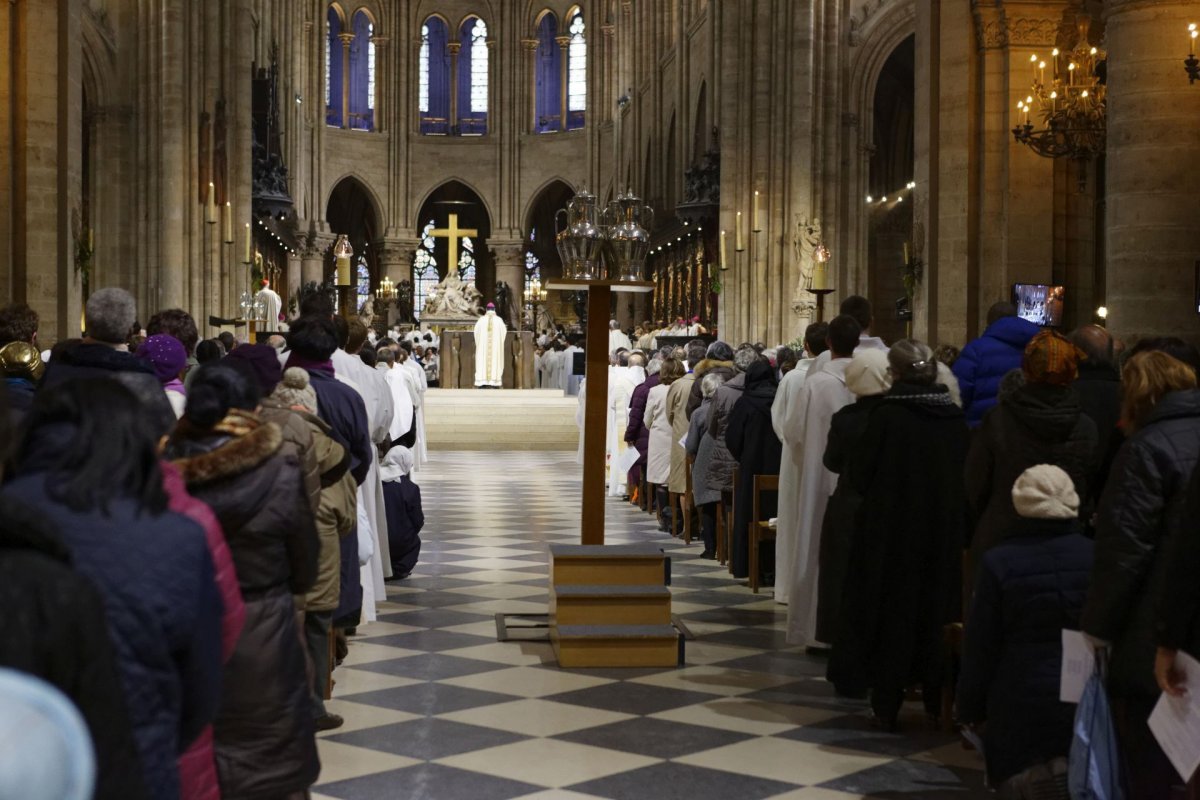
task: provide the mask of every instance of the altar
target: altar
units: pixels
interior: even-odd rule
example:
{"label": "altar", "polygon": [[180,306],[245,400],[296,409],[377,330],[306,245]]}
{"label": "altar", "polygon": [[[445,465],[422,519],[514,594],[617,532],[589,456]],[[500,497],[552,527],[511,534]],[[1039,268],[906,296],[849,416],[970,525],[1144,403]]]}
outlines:
{"label": "altar", "polygon": [[[440,331],[440,364],[439,373],[440,387],[448,389],[468,389],[474,387],[475,364],[475,342],[473,329],[463,327],[445,328]],[[509,330],[505,338],[502,389],[535,389],[533,356],[534,352],[534,340],[532,331],[517,331]]]}

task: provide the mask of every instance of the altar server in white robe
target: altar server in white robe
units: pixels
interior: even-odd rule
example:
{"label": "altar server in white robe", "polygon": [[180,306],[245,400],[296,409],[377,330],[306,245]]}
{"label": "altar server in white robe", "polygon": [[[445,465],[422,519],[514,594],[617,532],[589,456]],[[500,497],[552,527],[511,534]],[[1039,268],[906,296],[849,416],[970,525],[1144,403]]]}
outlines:
{"label": "altar server in white robe", "polygon": [[393,404],[393,416],[389,435],[393,442],[397,442],[413,428],[415,411],[414,398],[415,394],[412,390],[407,370],[395,365],[395,354],[388,346],[378,349],[377,370],[383,374],[392,396]]}
{"label": "altar server in white robe", "polygon": [[[333,353],[332,360],[336,377],[356,389],[363,398],[367,413],[370,437],[375,446],[388,442],[393,416],[393,403],[390,390],[383,375],[365,364],[357,354],[367,340],[367,327],[357,320],[345,321],[339,317],[334,320],[341,337],[344,323],[348,328],[342,342],[344,346]],[[374,556],[361,569],[363,588],[363,617],[368,623],[376,619],[376,603],[386,600],[385,577],[391,576],[391,565],[387,539],[386,514],[383,498],[377,448],[372,448],[372,461],[367,477],[358,488],[358,504],[369,520],[374,542]]]}
{"label": "altar server in white robe", "polygon": [[264,332],[277,332],[280,328],[280,316],[282,309],[282,301],[280,295],[270,288],[269,281],[264,279],[261,283],[261,288],[255,297],[256,303],[261,299],[266,312],[258,330]]}
{"label": "altar server in white robe", "polygon": [[838,410],[854,401],[854,394],[846,387],[845,373],[858,343],[860,327],[852,317],[843,315],[834,319],[829,326],[830,362],[819,372],[808,371],[791,419],[784,421],[783,428],[788,438],[784,448],[799,465],[799,484],[793,500],[799,505],[795,520],[788,529],[777,528],[777,539],[789,538],[790,542],[784,549],[789,561],[777,563],[776,597],[782,596],[777,577],[783,572],[788,596],[788,641],[818,648],[824,644],[815,640],[820,540],[826,505],[836,486],[837,476],[826,468],[823,460],[832,417]]}
{"label": "altar server in white robe", "polygon": [[414,470],[419,470],[421,465],[428,462],[428,451],[426,439],[425,419],[424,415],[425,395],[428,388],[428,379],[423,369],[416,361],[412,353],[411,344],[405,342],[401,348],[405,355],[399,366],[404,369],[411,385],[414,399],[415,417],[417,429],[417,442],[414,451],[415,462]]}
{"label": "altar server in white robe", "polygon": [[576,396],[580,394],[583,375],[574,375],[575,354],[582,354],[584,350],[572,343],[563,351],[562,372],[560,376],[560,387],[568,396]]}
{"label": "altar server in white robe", "polygon": [[[875,349],[886,353],[889,349],[886,343],[879,337],[871,335],[871,326],[873,322],[872,309],[870,302],[862,296],[852,295],[842,302],[839,314],[851,315],[859,323],[861,330],[856,352],[863,349]],[[828,350],[818,356],[809,371],[820,371],[831,360],[832,354]]]}
{"label": "altar server in white robe", "polygon": [[629,350],[633,349],[630,338],[621,330],[617,319],[610,321],[610,328],[608,346],[608,352],[610,356],[614,355],[619,349]]}
{"label": "altar server in white robe", "polygon": [[636,354],[629,357],[629,365],[610,368],[608,395],[608,414],[606,446],[608,469],[608,495],[620,497],[626,494],[626,487],[628,470],[616,469],[617,460],[626,448],[625,434],[628,423],[630,401],[633,390],[646,379],[642,355]]}
{"label": "altar server in white robe", "polygon": [[496,314],[495,305],[489,302],[486,312],[477,322],[474,328],[475,350],[475,374],[474,385],[478,388],[501,388],[503,384],[507,327],[504,321]]}
{"label": "altar server in white robe", "polygon": [[558,349],[557,342],[553,342],[543,355],[543,378],[542,389],[561,389],[561,377],[563,357],[563,351]]}

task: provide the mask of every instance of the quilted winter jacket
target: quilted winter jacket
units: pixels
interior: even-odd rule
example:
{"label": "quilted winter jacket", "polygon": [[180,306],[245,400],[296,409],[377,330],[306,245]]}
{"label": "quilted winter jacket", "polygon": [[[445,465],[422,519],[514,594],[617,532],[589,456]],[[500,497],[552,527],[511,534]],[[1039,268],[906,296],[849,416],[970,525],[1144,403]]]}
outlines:
{"label": "quilted winter jacket", "polygon": [[349,471],[350,460],[346,450],[332,438],[330,427],[315,415],[298,412],[298,416],[310,426],[320,485],[319,507],[316,516],[316,525],[319,541],[316,582],[304,598],[304,610],[317,612],[334,610],[338,606],[340,583],[340,539],[352,532],[356,519],[356,485]]}
{"label": "quilted winter jacket", "polygon": [[1029,342],[1041,329],[1035,324],[1014,316],[1000,319],[988,326],[983,335],[967,344],[952,370],[959,383],[960,393],[968,424],[973,427],[980,425],[985,412],[996,405],[1001,379],[1010,371],[1021,367],[1025,348]]}
{"label": "quilted winter jacket", "polygon": [[1185,528],[1190,536],[1196,520],[1184,516],[1189,483],[1200,455],[1200,389],[1168,393],[1149,415],[1149,419],[1125,442],[1117,456],[1097,515],[1095,559],[1088,598],[1082,620],[1082,629],[1093,636],[1112,643],[1109,689],[1113,694],[1153,702],[1159,693],[1153,673],[1155,649],[1155,615],[1167,581],[1171,546]]}
{"label": "quilted winter jacket", "polygon": [[314,513],[318,510],[322,484],[320,478],[321,471],[318,464],[318,456],[313,447],[314,436],[310,427],[300,415],[282,403],[270,397],[263,398],[259,415],[265,421],[273,422],[279,426],[284,440],[294,446],[300,459],[306,496]]}
{"label": "quilted winter jacket", "polygon": [[724,383],[717,391],[713,398],[709,414],[708,433],[714,440],[707,473],[708,477],[708,488],[714,491],[729,492],[733,491],[733,475],[739,463],[727,446],[725,436],[729,417],[735,405],[744,392],[745,373],[738,373]]}

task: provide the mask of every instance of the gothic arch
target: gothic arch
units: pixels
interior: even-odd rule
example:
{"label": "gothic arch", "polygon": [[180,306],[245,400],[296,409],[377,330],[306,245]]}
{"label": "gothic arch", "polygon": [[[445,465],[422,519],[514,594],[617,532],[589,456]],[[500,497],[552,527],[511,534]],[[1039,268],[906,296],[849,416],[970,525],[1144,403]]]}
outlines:
{"label": "gothic arch", "polygon": [[[384,213],[384,208],[378,193],[370,184],[366,178],[355,172],[351,171],[340,176],[331,182],[328,189],[324,192],[321,207],[326,213],[326,221],[328,221],[328,209],[335,192],[343,182],[350,181],[358,185],[370,201],[370,205],[376,224],[381,226],[386,217]],[[382,234],[382,226],[378,229]]]}
{"label": "gothic arch", "polygon": [[[491,222],[496,218],[491,204],[483,192],[466,179],[456,176],[450,176],[440,180],[421,195],[419,200],[415,205],[419,213],[437,192],[453,184],[459,184],[474,194],[482,206],[490,228]],[[414,231],[414,235],[420,233],[420,222],[413,223],[419,226]]]}
{"label": "gothic arch", "polygon": [[366,5],[359,5],[350,16],[351,21],[356,18],[360,12],[365,14],[368,20],[377,32],[379,31],[379,18],[377,12],[373,9]]}
{"label": "gothic arch", "polygon": [[709,148],[709,130],[710,126],[708,121],[707,80],[701,75],[700,86],[696,99],[691,159],[693,163],[698,162]]}
{"label": "gothic arch", "polygon": [[531,198],[526,204],[521,217],[524,230],[527,233],[531,227],[531,216],[536,207],[542,200],[544,195],[550,194],[552,190],[557,189],[573,196],[576,190],[567,179],[557,176],[547,180],[532,193]]}
{"label": "gothic arch", "polygon": [[328,8],[333,10],[338,16],[341,24],[342,30],[344,30],[353,16],[348,15],[346,9],[338,2],[332,2],[328,4]]}

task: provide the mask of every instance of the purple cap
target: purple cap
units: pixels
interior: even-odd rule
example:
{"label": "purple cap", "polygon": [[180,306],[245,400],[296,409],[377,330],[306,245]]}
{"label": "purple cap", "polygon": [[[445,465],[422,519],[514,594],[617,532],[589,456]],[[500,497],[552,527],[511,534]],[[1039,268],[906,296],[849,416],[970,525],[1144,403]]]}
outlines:
{"label": "purple cap", "polygon": [[159,382],[164,384],[178,378],[187,365],[187,353],[182,343],[174,337],[166,334],[157,334],[148,338],[138,349],[136,355],[151,365]]}

